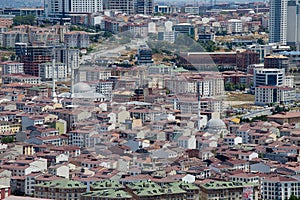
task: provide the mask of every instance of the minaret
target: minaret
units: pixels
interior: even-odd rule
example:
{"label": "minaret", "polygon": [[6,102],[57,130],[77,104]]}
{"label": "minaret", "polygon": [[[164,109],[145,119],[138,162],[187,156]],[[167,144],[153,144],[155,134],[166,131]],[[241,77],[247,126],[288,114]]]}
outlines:
{"label": "minaret", "polygon": [[201,102],[200,87],[200,83],[198,80],[197,85],[197,90],[198,104],[198,129],[200,132],[201,128]]}
{"label": "minaret", "polygon": [[71,93],[70,98],[74,98],[74,92],[75,78],[75,72],[73,60],[73,54],[71,57]]}
{"label": "minaret", "polygon": [[55,71],[57,75],[57,73],[55,68],[56,68],[55,64],[55,60],[53,57],[52,64],[52,94],[53,102],[57,103],[57,95],[55,89],[56,86],[55,81]]}

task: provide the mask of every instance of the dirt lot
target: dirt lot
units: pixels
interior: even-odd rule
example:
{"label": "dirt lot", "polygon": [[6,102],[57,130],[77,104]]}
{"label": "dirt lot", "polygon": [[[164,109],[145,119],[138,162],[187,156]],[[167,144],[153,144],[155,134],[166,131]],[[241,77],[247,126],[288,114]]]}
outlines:
{"label": "dirt lot", "polygon": [[253,102],[253,104],[255,99],[254,95],[241,93],[229,93],[226,98],[226,101],[240,101]]}

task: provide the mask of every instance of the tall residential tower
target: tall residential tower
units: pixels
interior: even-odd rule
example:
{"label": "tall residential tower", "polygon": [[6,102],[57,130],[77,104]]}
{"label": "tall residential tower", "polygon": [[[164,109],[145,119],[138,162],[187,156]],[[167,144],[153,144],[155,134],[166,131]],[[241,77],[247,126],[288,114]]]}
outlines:
{"label": "tall residential tower", "polygon": [[288,0],[270,0],[270,22],[269,27],[270,35],[269,42],[272,43],[277,43],[286,44],[287,40],[287,10]]}
{"label": "tall residential tower", "polygon": [[103,5],[102,0],[44,0],[45,14],[46,17],[60,17],[66,15],[64,14],[84,13],[90,13],[99,12],[103,10]]}
{"label": "tall residential tower", "polygon": [[270,19],[269,23],[270,37],[270,43],[279,43],[285,45],[294,45],[299,44],[300,40],[300,7],[299,0],[270,0]]}
{"label": "tall residential tower", "polygon": [[287,11],[287,44],[290,45],[295,45],[300,42],[300,15],[299,10],[300,12],[300,6],[298,1],[296,0],[290,0],[289,2],[288,0]]}

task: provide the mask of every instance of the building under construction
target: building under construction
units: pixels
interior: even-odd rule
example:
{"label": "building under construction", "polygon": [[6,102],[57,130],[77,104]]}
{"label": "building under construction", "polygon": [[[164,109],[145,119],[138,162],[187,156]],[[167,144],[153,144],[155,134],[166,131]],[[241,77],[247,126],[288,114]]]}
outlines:
{"label": "building under construction", "polygon": [[29,46],[22,44],[24,43],[20,43],[16,45],[16,54],[19,58],[21,63],[24,63],[24,73],[27,74],[35,76],[39,76],[39,66],[40,64],[52,62],[53,57],[58,63],[64,63],[67,67],[68,74],[72,73],[71,72],[71,66],[73,66],[76,70],[79,66],[79,50],[77,49],[70,49],[64,46]]}
{"label": "building under construction", "polygon": [[53,47],[45,46],[28,46],[22,48],[27,48],[19,52],[23,52],[19,55],[20,59],[20,62],[24,63],[24,73],[27,74],[34,76],[39,76],[39,64],[45,63],[47,62],[51,62],[52,60],[53,51]]}

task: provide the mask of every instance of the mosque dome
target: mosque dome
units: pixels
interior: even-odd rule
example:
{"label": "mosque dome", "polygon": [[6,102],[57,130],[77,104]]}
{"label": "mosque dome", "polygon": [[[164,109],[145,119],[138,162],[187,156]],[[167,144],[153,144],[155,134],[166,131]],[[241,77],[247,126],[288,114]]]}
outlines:
{"label": "mosque dome", "polygon": [[207,129],[214,130],[218,130],[227,129],[226,124],[220,119],[210,119],[207,124]]}
{"label": "mosque dome", "polygon": [[80,82],[78,84],[77,82],[74,86],[74,93],[85,93],[92,92],[92,91],[91,87],[86,83]]}

